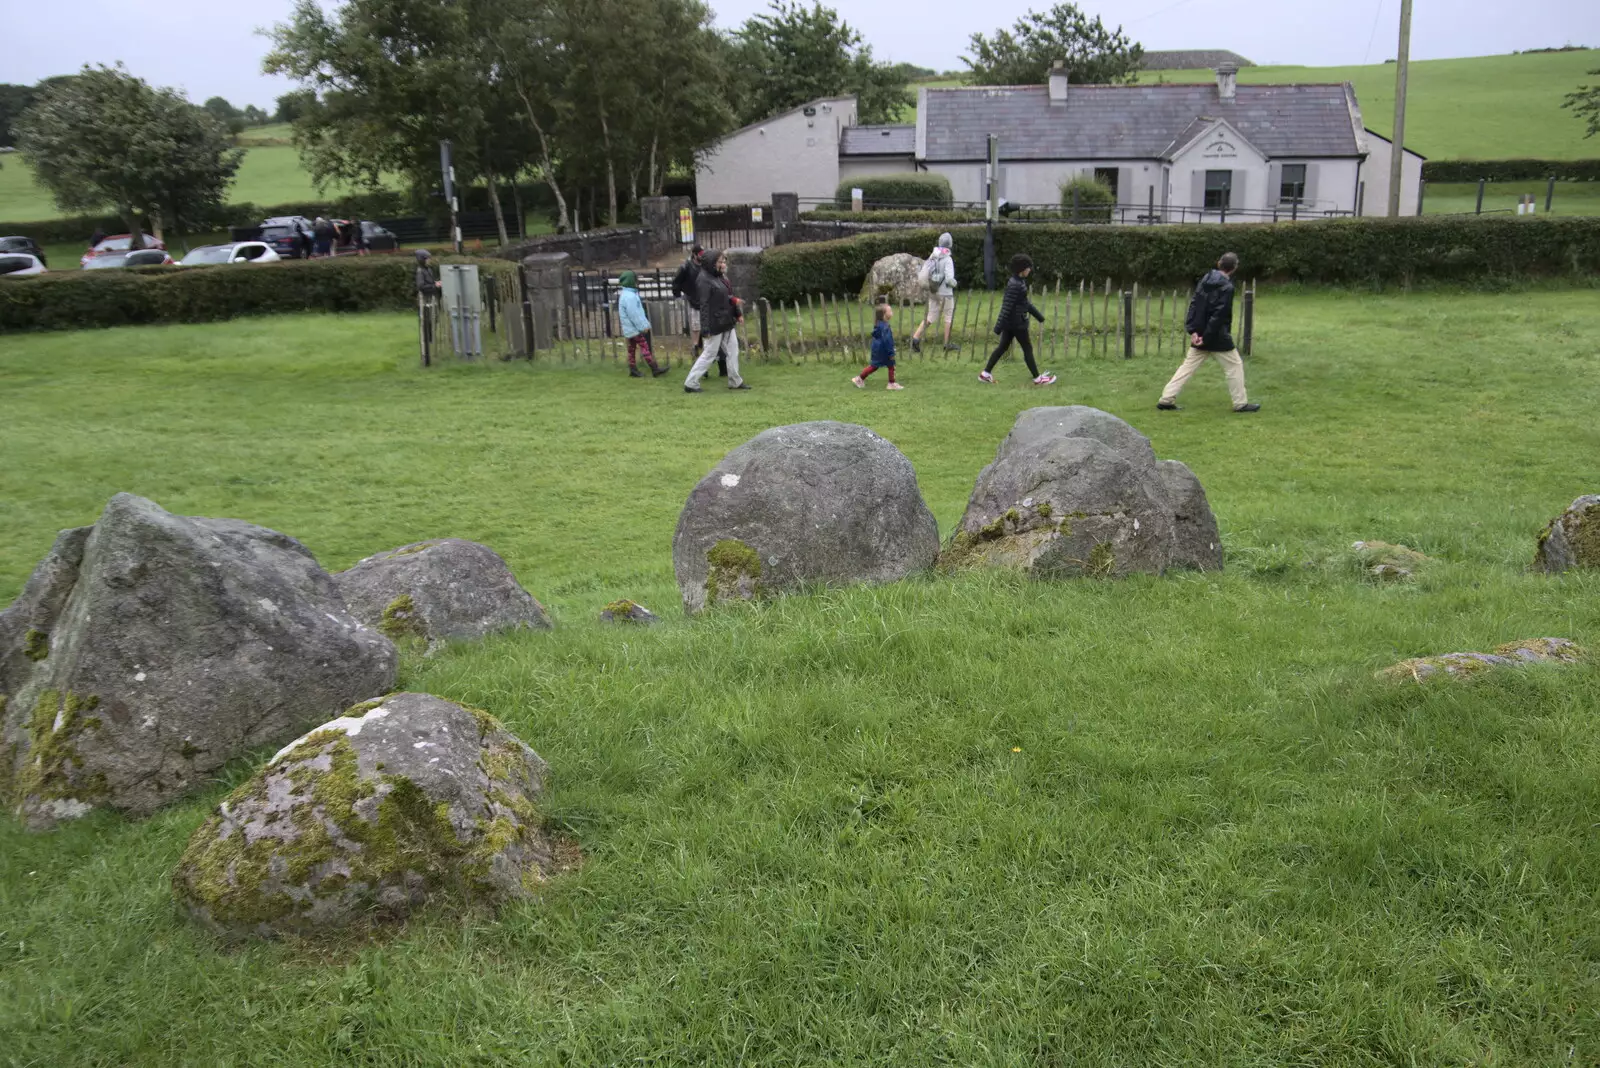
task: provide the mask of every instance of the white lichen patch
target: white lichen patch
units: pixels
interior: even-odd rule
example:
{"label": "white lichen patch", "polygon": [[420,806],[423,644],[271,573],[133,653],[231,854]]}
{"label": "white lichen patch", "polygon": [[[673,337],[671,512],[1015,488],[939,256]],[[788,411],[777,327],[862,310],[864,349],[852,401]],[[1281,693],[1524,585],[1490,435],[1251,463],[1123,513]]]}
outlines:
{"label": "white lichen patch", "polygon": [[738,486],[741,480],[739,475],[731,473],[726,473],[721,476],[720,481],[721,485],[726,488],[734,488]]}
{"label": "white lichen patch", "polygon": [[86,815],[93,810],[93,806],[79,800],[71,798],[61,798],[48,800],[41,806],[49,816],[56,820],[76,819]]}
{"label": "white lichen patch", "polygon": [[[365,723],[370,720],[381,719],[389,714],[389,708],[379,706],[360,716],[343,716],[317,727],[313,734],[325,731],[339,731],[351,737],[359,735]],[[275,764],[302,743],[308,735],[296,739],[278,751],[268,763],[269,767]]]}

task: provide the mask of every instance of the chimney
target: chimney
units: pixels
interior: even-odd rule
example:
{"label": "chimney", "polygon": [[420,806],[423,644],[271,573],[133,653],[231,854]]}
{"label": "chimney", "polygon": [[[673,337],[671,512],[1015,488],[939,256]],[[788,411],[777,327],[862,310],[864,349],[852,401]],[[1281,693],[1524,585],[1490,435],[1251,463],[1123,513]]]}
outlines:
{"label": "chimney", "polygon": [[1223,101],[1233,101],[1236,96],[1236,82],[1238,67],[1232,63],[1225,63],[1218,66],[1215,70],[1219,99]]}
{"label": "chimney", "polygon": [[1064,60],[1059,59],[1054,61],[1050,70],[1048,79],[1049,99],[1051,105],[1063,105],[1067,102],[1068,88],[1068,74]]}

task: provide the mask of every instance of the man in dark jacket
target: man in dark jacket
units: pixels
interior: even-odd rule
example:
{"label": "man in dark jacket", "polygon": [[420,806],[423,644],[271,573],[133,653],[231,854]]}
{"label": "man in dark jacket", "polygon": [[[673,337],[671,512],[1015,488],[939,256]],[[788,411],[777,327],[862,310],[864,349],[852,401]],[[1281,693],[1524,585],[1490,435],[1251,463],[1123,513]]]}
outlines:
{"label": "man in dark jacket", "polygon": [[746,390],[750,388],[742,379],[739,372],[737,324],[743,320],[742,312],[725,276],[727,256],[719,250],[705,253],[697,283],[697,293],[703,337],[703,349],[693,365],[684,385],[685,393],[701,393],[700,382],[714,360],[726,358],[730,390]]}
{"label": "man in dark jacket", "polygon": [[1231,334],[1234,289],[1232,278],[1238,266],[1238,255],[1228,251],[1197,285],[1189,305],[1185,325],[1191,342],[1186,357],[1165,388],[1156,406],[1162,410],[1180,410],[1175,400],[1191,376],[1208,357],[1214,357],[1223,367],[1235,412],[1256,412],[1261,405],[1248,402],[1242,361]]}
{"label": "man in dark jacket", "polygon": [[698,357],[702,335],[698,288],[698,280],[702,270],[701,260],[704,252],[702,245],[696,244],[692,247],[690,255],[680,267],[673,280],[672,289],[674,296],[683,298],[687,305],[686,316],[691,339],[691,347],[694,354]]}

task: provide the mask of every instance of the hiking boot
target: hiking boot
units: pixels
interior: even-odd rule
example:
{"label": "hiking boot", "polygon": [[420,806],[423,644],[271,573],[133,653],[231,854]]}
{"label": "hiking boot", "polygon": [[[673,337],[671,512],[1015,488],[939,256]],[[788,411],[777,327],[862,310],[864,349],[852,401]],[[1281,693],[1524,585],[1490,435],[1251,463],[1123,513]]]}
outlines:
{"label": "hiking boot", "polygon": [[664,364],[651,367],[651,373],[652,377],[658,377],[667,373],[670,369],[670,365]]}
{"label": "hiking boot", "polygon": [[685,393],[696,394],[703,392],[703,391],[700,387],[696,386],[685,385],[683,388]]}
{"label": "hiking boot", "polygon": [[629,377],[638,378],[644,377],[643,375],[636,366],[631,366],[629,369]]}
{"label": "hiking boot", "polygon": [[860,376],[856,376],[851,379],[852,385],[859,389],[863,389],[866,386],[864,381]]}
{"label": "hiking boot", "polygon": [[1037,386],[1047,386],[1055,383],[1057,379],[1053,373],[1046,372],[1040,375],[1033,380],[1033,384]]}
{"label": "hiking boot", "polygon": [[1181,410],[1180,406],[1174,401],[1158,401],[1157,409],[1165,411],[1176,411]]}
{"label": "hiking boot", "polygon": [[1233,407],[1233,411],[1237,413],[1246,413],[1259,411],[1262,406],[1258,403],[1246,403],[1248,404]]}
{"label": "hiking boot", "polygon": [[995,380],[991,373],[986,370],[980,372],[978,377],[981,382],[988,384],[994,384]]}
{"label": "hiking boot", "polygon": [[886,387],[887,390],[903,390],[905,387],[901,384],[897,382],[891,382]]}
{"label": "hiking boot", "polygon": [[911,348],[914,353],[921,353],[921,338],[914,336],[910,340]]}

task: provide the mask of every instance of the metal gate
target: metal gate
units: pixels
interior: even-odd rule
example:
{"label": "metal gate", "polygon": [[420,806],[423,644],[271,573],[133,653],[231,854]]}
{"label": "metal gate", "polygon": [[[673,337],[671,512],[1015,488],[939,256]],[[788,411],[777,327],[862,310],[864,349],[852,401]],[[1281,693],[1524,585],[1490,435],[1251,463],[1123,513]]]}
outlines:
{"label": "metal gate", "polygon": [[771,204],[695,207],[693,214],[695,241],[707,249],[721,249],[739,247],[768,247],[773,244],[774,232],[773,210]]}

